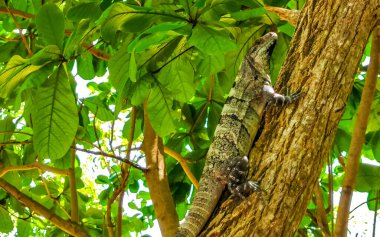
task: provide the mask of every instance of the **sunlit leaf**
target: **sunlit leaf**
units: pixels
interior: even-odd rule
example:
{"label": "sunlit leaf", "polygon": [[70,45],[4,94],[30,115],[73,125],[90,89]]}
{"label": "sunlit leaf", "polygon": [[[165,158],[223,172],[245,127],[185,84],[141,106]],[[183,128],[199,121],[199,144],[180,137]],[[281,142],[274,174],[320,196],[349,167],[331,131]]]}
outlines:
{"label": "sunlit leaf", "polygon": [[165,88],[160,85],[156,85],[151,91],[148,100],[148,115],[153,128],[159,136],[163,136],[167,135],[175,130],[175,123],[179,120],[180,116],[178,112],[173,110],[173,99],[168,96],[168,92]]}
{"label": "sunlit leaf", "polygon": [[367,164],[360,164],[359,166],[359,170],[357,176],[356,184],[355,189],[358,191],[362,192],[366,192],[374,190],[380,190],[380,166],[376,166]]}
{"label": "sunlit leaf", "polygon": [[37,66],[28,64],[27,60],[17,55],[14,55],[10,60],[4,70],[1,72],[0,77],[0,97],[5,98],[9,96],[14,90],[14,89],[22,83],[27,76],[41,68],[41,66]]}
{"label": "sunlit leaf", "polygon": [[14,226],[13,227],[13,222],[10,216],[10,214],[6,209],[2,208],[0,208],[0,232],[4,233],[8,233],[12,231]]}
{"label": "sunlit leaf", "polygon": [[64,16],[62,12],[56,5],[51,3],[46,3],[48,4],[44,4],[36,16],[36,23],[37,29],[41,35],[41,37],[44,41],[46,45],[57,45],[61,50],[63,46],[64,30]]}
{"label": "sunlit leaf", "polygon": [[78,126],[78,116],[75,99],[69,84],[68,78],[64,68],[60,65],[56,70],[52,76],[38,89],[34,99],[34,103],[32,113],[34,128],[33,144],[35,149],[41,157],[55,159],[63,157],[68,150],[75,136]]}
{"label": "sunlit leaf", "polygon": [[222,54],[231,50],[233,50],[237,47],[233,40],[231,39],[225,31],[221,30],[217,30],[213,28],[201,24],[197,24],[194,28],[191,36],[189,40],[189,45],[193,45],[203,52],[211,55],[216,54]]}

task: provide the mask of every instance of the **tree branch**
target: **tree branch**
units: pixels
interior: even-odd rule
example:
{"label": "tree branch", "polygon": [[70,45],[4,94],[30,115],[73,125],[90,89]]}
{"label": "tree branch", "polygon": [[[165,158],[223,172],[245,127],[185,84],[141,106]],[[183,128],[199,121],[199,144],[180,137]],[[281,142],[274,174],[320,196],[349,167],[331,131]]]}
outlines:
{"label": "tree branch", "polygon": [[102,151],[98,152],[89,150],[76,147],[71,147],[74,148],[76,150],[84,152],[95,155],[97,155],[114,158],[115,159],[128,164],[137,169],[141,170],[142,172],[146,172],[147,170],[148,169],[144,168],[137,164],[129,160],[122,158],[122,157],[107,153]]}
{"label": "tree branch", "polygon": [[377,75],[379,71],[380,57],[380,28],[376,28],[373,32],[372,38],[371,59],[368,70],[359,107],[358,114],[350,146],[344,178],[343,177],[342,194],[340,200],[337,217],[334,236],[347,236],[347,229],[349,213],[353,190],[354,188],[359,167],[360,157],[362,146],[365,140],[365,134],[371,109],[371,106],[376,88],[377,79]]}
{"label": "tree branch", "polygon": [[53,173],[67,176],[69,175],[69,171],[64,169],[60,169],[56,168],[41,164],[37,162],[35,163],[30,165],[18,166],[5,166],[4,168],[2,164],[0,164],[0,177],[4,176],[7,173],[11,171],[22,171],[36,169]]}
{"label": "tree branch", "polygon": [[71,166],[69,170],[69,177],[70,189],[71,203],[70,201],[71,209],[71,221],[78,224],[79,220],[78,199],[78,196],[76,182],[75,164],[76,156],[76,151],[75,149],[71,149]]}
{"label": "tree branch", "polygon": [[4,180],[4,179],[0,178],[0,187],[2,188],[11,195],[22,204],[29,208],[33,211],[42,216],[48,220],[57,227],[63,231],[73,236],[82,237],[89,237],[86,231],[85,231],[77,224],[63,219],[39,203],[35,201],[21,192],[15,187]]}
{"label": "tree branch", "polygon": [[199,183],[197,179],[196,179],[187,165],[187,160],[178,153],[168,147],[164,146],[164,153],[172,157],[179,162],[181,166],[185,173],[192,183],[197,190],[199,186]]}
{"label": "tree branch", "polygon": [[149,189],[155,212],[160,228],[162,236],[174,236],[176,229],[178,226],[178,218],[169,186],[163,153],[163,145],[162,140],[154,131],[149,120],[146,100],[144,103],[144,137],[142,149],[145,154],[148,170],[145,174],[145,176]]}

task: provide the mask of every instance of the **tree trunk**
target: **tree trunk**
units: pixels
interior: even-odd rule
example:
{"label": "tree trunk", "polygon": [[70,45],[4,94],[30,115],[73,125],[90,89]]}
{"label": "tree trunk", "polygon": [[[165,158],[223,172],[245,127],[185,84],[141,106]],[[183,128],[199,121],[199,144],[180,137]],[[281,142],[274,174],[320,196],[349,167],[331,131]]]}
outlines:
{"label": "tree trunk", "polygon": [[289,80],[291,91],[302,90],[302,95],[298,104],[288,106],[282,109],[272,107],[268,108],[264,120],[264,126],[263,131],[251,151],[250,160],[252,179],[260,182],[262,188],[266,191],[261,194],[254,194],[247,200],[240,202],[234,202],[230,199],[220,204],[219,208],[210,222],[203,231],[202,236],[293,236],[297,229],[306,209],[322,168],[331,148],[339,121],[344,111],[346,101],[351,91],[357,69],[369,36],[375,25],[379,23],[380,5],[380,0],[309,0],[301,13],[300,17],[287,59],[279,76],[277,87],[284,90],[284,86]]}

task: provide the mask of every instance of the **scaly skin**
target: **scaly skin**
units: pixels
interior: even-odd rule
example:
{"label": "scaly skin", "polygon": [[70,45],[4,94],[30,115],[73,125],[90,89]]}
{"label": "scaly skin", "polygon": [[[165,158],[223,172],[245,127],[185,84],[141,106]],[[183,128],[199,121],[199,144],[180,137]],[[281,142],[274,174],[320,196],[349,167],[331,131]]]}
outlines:
{"label": "scaly skin", "polygon": [[285,96],[275,93],[271,85],[271,81],[269,75],[269,64],[270,52],[274,45],[277,38],[276,33],[270,32],[258,39],[248,52],[241,65],[233,87],[230,92],[222,111],[220,122],[216,128],[213,141],[208,151],[206,158],[206,163],[200,181],[200,185],[191,207],[185,221],[177,230],[176,237],[194,237],[198,235],[209,218],[215,207],[228,181],[229,173],[233,167],[242,157],[247,156],[249,152],[258,129],[265,105],[269,101],[279,104],[285,104],[290,103],[299,97],[297,93],[290,96]]}

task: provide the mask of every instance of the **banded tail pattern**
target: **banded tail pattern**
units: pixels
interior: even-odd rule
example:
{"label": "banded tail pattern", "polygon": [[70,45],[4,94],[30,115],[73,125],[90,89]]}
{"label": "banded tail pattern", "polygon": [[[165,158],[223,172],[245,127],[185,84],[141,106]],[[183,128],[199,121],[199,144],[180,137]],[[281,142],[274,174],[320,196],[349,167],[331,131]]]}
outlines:
{"label": "banded tail pattern", "polygon": [[[275,93],[271,85],[271,81],[269,75],[269,61],[271,50],[274,46],[277,36],[274,32],[270,32],[258,39],[250,49],[248,53],[245,57],[241,65],[233,86],[225,103],[218,126],[216,128],[213,140],[207,153],[205,166],[201,177],[199,190],[198,190],[185,221],[177,230],[176,237],[194,237],[198,235],[208,220],[229,180],[229,175],[234,166],[239,163],[239,159],[248,155],[260,124],[261,117],[264,109],[267,102],[273,102],[276,104],[285,104],[290,103],[297,99],[300,94],[294,94],[289,96],[285,96]],[[243,180],[250,183],[248,185],[252,184],[252,181]],[[254,189],[258,187],[251,185]],[[239,185],[246,185],[239,182]]]}

